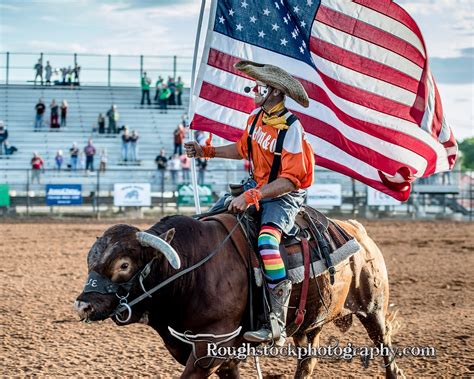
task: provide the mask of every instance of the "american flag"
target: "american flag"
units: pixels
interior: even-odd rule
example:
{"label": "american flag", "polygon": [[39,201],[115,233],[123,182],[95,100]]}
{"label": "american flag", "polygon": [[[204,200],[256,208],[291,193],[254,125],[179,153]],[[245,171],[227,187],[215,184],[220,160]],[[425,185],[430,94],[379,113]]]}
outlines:
{"label": "american flag", "polygon": [[193,93],[192,129],[211,132],[231,141],[236,141],[242,134],[249,113],[255,108],[252,95],[244,93],[244,86],[252,86],[252,80],[233,68],[233,64],[243,59],[276,65],[286,70],[302,83],[310,98],[310,108],[304,108],[288,98],[286,106],[298,116],[314,149],[316,164],[352,177],[399,200],[406,200],[409,196],[413,179],[452,169],[456,158],[457,145],[452,132],[445,121],[439,93],[429,67],[426,48],[420,30],[414,21],[400,6],[389,0],[213,0],[203,55]]}

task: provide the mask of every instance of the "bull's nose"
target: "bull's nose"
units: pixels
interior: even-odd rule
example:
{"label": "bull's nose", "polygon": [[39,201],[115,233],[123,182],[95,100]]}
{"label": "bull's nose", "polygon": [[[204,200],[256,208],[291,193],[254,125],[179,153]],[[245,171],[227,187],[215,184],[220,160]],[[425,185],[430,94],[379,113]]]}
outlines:
{"label": "bull's nose", "polygon": [[81,319],[86,319],[88,315],[92,310],[93,309],[90,303],[88,302],[87,302],[76,300],[74,303],[74,308],[76,312],[77,312]]}

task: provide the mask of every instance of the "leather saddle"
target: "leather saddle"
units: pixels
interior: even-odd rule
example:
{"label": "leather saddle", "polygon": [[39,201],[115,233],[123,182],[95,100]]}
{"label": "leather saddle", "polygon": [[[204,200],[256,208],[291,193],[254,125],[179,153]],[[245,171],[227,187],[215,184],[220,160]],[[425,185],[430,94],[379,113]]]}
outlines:
{"label": "leather saddle", "polygon": [[[320,261],[324,262],[333,283],[335,270],[331,257],[331,253],[336,251],[353,238],[335,223],[327,218],[324,214],[309,206],[303,206],[295,219],[296,234],[292,236],[283,236],[280,246],[280,250],[285,266],[289,270],[303,265],[303,239],[308,242],[310,254],[310,262]],[[240,232],[234,232],[231,237],[234,244],[245,263],[255,268],[260,268],[260,258],[257,253],[257,239],[260,227],[257,212],[245,215],[240,222],[242,227]],[[236,216],[227,212],[201,217],[202,221],[214,220],[223,225],[229,233],[238,221]]]}

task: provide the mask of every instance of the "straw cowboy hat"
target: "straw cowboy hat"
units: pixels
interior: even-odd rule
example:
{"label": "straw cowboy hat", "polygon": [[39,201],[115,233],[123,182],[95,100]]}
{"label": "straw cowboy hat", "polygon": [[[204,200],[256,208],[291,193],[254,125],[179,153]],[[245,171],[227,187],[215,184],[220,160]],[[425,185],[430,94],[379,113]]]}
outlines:
{"label": "straw cowboy hat", "polygon": [[281,68],[268,64],[262,64],[246,60],[243,60],[233,65],[235,68],[256,80],[260,81],[281,91],[301,105],[305,108],[309,106],[309,98],[302,84],[287,72]]}

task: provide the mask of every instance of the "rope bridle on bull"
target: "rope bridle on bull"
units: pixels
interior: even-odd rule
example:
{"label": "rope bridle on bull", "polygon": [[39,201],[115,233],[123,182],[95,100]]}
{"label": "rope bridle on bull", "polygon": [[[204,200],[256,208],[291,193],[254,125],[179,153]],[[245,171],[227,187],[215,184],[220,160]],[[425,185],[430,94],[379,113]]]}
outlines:
{"label": "rope bridle on bull", "polygon": [[[115,294],[119,300],[119,305],[108,317],[115,318],[117,322],[125,324],[132,318],[132,307],[147,298],[151,298],[154,293],[183,276],[203,265],[215,256],[229,239],[240,225],[240,221],[244,214],[241,214],[237,216],[238,221],[218,246],[214,249],[205,257],[193,265],[167,278],[167,279],[148,290],[144,286],[144,281],[151,271],[152,265],[157,257],[152,258],[147,264],[130,279],[126,282],[122,283],[116,283],[93,271],[89,273],[86,284],[84,288],[84,292],[97,292],[103,294]],[[131,288],[135,285],[137,280],[143,292],[144,293],[129,302],[128,299]],[[160,238],[155,236],[150,236],[154,238]],[[161,241],[162,243],[166,244],[166,241]],[[139,233],[148,234],[145,232],[139,232]],[[119,295],[120,291],[123,295]]]}

